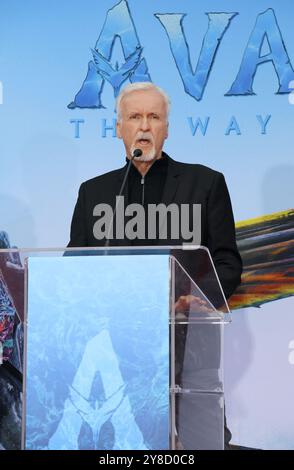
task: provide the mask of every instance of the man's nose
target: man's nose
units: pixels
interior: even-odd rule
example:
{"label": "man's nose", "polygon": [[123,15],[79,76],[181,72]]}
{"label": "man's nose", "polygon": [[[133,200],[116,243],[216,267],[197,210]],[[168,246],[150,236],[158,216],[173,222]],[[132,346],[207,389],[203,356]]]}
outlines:
{"label": "man's nose", "polygon": [[147,116],[143,117],[142,116],[141,123],[141,130],[144,131],[149,130],[150,126],[149,121]]}

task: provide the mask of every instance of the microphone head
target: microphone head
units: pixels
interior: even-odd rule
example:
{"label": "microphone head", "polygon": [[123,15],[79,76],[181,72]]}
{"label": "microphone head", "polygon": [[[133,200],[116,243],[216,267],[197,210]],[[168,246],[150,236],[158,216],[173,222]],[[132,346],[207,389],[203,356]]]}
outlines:
{"label": "microphone head", "polygon": [[133,151],[132,158],[132,159],[140,157],[143,153],[141,149],[137,148]]}

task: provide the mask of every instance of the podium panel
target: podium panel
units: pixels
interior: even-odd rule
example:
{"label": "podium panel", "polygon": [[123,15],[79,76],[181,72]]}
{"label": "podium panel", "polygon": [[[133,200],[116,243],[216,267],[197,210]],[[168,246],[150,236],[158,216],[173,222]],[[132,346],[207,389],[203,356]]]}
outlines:
{"label": "podium panel", "polygon": [[165,449],[169,448],[168,427],[168,395],[169,373],[168,338],[168,279],[169,263],[168,256],[122,256],[33,257],[28,259],[28,289],[27,312],[28,321],[26,357],[27,361],[25,391],[26,395],[26,417],[24,443],[26,449]]}

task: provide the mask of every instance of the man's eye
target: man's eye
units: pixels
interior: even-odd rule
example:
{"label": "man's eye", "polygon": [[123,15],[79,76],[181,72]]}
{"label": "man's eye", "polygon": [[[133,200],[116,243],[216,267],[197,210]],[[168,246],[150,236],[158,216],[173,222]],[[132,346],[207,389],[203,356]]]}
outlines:
{"label": "man's eye", "polygon": [[154,114],[153,116],[152,114],[152,119],[156,119],[155,120],[159,119],[159,116]]}
{"label": "man's eye", "polygon": [[130,119],[133,120],[139,119],[139,115],[137,114],[133,115],[132,116],[131,114]]}

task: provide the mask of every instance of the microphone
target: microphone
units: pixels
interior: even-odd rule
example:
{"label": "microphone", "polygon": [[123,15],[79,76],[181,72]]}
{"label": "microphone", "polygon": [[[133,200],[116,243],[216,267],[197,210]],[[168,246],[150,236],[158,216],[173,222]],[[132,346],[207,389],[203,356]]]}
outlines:
{"label": "microphone", "polygon": [[138,148],[134,150],[132,156],[131,161],[135,158],[137,158],[141,156],[143,152],[142,151],[142,150]]}
{"label": "microphone", "polygon": [[[132,162],[134,159],[140,157],[143,153],[141,149],[137,148],[133,151],[133,152],[128,164],[127,169],[125,174],[124,179],[122,183],[118,197],[120,197],[122,194],[124,190]],[[116,210],[116,206],[115,209],[114,215],[115,217]]]}
{"label": "microphone", "polygon": [[140,157],[143,153],[141,149],[137,148],[133,151],[131,158],[129,160],[128,164],[122,184],[118,195],[116,198],[116,202],[114,211],[111,220],[106,240],[104,247],[108,249],[110,241],[109,239],[110,231],[112,230],[115,216],[117,211],[117,198],[120,198],[125,188],[125,187],[132,162],[134,159]]}

